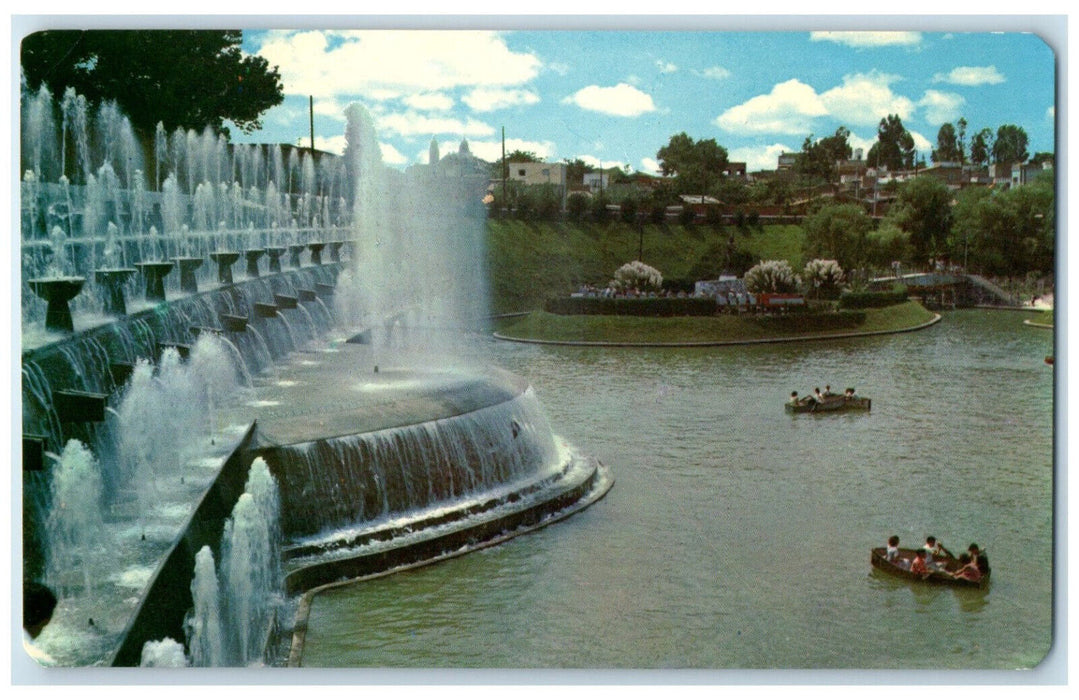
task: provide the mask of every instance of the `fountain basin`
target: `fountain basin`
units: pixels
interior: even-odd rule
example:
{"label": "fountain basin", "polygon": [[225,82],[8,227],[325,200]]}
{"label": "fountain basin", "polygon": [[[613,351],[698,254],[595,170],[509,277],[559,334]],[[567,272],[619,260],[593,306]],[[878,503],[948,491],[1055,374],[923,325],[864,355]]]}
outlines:
{"label": "fountain basin", "polygon": [[28,284],[34,293],[47,302],[46,319],[46,329],[64,332],[73,332],[74,325],[68,302],[80,293],[85,282],[85,278],[79,277],[55,277],[29,280]]}

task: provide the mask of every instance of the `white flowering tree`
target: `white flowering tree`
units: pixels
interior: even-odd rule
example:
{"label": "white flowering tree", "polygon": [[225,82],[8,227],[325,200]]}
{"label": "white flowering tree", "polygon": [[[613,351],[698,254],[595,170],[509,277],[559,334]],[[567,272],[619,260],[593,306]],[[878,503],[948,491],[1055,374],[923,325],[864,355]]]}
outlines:
{"label": "white flowering tree", "polygon": [[662,286],[663,279],[661,273],[656,269],[640,261],[632,261],[621,266],[614,274],[609,286],[620,293],[633,289],[641,291],[650,290],[658,291]]}
{"label": "white flowering tree", "polygon": [[823,296],[830,298],[838,294],[845,280],[844,272],[836,260],[814,259],[807,263],[802,273],[802,282],[815,299]]}
{"label": "white flowering tree", "polygon": [[799,280],[788,262],[784,260],[769,260],[761,262],[747,271],[744,276],[744,281],[747,291],[754,294],[767,293],[791,293],[797,291]]}

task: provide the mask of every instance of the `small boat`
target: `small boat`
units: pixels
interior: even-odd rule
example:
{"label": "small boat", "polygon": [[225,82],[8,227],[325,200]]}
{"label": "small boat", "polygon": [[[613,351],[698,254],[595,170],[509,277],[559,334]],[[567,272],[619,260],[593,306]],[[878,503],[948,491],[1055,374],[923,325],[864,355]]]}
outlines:
{"label": "small boat", "polygon": [[787,411],[793,413],[815,413],[839,411],[869,411],[871,407],[871,399],[857,396],[851,393],[841,395],[835,394],[825,396],[823,400],[819,400],[812,396],[805,397],[796,401],[789,401],[784,405]]}
{"label": "small boat", "polygon": [[[871,549],[871,565],[876,569],[907,580],[969,588],[984,588],[989,585],[990,573],[985,574],[977,581],[953,577],[949,572],[957,570],[960,566],[958,560],[951,557],[939,555],[934,556],[934,561],[943,564],[944,571],[932,571],[926,575],[913,574],[908,569],[890,561],[885,558],[886,547],[879,547]],[[913,560],[916,550],[908,549],[899,549],[899,559]]]}

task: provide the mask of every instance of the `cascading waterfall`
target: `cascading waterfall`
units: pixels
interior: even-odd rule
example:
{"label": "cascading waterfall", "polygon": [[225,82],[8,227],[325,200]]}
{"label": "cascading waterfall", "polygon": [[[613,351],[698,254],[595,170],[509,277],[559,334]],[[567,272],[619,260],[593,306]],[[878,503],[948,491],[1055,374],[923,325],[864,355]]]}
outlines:
{"label": "cascading waterfall", "polygon": [[283,529],[291,537],[302,537],[359,523],[369,523],[452,503],[554,474],[563,462],[544,412],[531,388],[517,398],[455,417],[357,435],[287,446],[280,451],[283,499]]}

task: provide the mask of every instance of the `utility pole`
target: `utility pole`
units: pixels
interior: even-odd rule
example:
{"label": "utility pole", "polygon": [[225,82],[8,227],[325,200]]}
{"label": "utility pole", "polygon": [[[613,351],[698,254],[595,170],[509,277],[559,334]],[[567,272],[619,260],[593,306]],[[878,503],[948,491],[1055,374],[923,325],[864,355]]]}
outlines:
{"label": "utility pole", "polygon": [[313,102],[313,94],[309,98],[309,109],[310,131],[310,148],[313,152],[315,148],[314,133]]}
{"label": "utility pole", "polygon": [[500,170],[501,170],[500,174],[502,178],[502,194],[503,198],[499,210],[499,217],[501,220],[502,214],[502,209],[508,206],[506,189],[507,191],[507,186],[506,182],[508,175],[508,164],[506,163],[505,144],[505,128],[503,125],[502,130],[502,142],[501,146],[502,150],[502,158]]}

